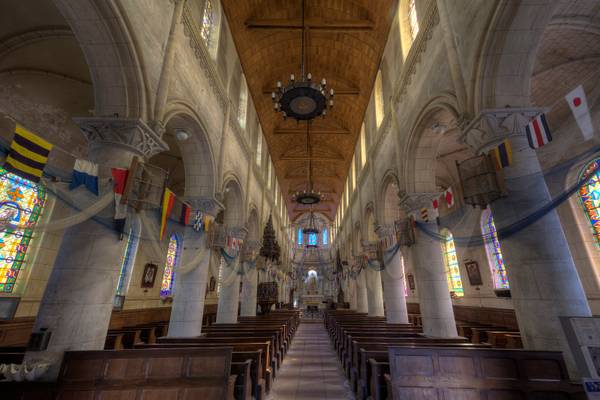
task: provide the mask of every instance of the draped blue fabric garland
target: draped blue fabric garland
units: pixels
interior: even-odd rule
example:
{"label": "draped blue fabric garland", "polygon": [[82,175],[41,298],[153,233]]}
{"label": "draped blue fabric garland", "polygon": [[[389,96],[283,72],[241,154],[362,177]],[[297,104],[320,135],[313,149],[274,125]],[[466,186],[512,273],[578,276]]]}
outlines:
{"label": "draped blue fabric garland", "polygon": [[[529,215],[519,220],[497,229],[497,234],[499,239],[507,238],[523,230],[541,219],[550,212],[555,209],[567,200],[591,179],[598,171],[598,168],[591,173],[583,177],[576,183],[536,210]],[[453,240],[457,246],[464,247],[480,246],[493,239],[490,233],[484,235],[465,237],[454,237]],[[426,224],[420,222],[416,222],[416,227],[422,232],[432,238],[440,242],[447,242],[446,236],[428,229]],[[448,220],[456,220],[452,214],[447,217],[442,218],[440,225],[447,226]],[[573,165],[576,161],[572,161],[567,164]],[[593,153],[597,152],[599,148],[596,148]],[[459,209],[459,213],[464,211]]]}

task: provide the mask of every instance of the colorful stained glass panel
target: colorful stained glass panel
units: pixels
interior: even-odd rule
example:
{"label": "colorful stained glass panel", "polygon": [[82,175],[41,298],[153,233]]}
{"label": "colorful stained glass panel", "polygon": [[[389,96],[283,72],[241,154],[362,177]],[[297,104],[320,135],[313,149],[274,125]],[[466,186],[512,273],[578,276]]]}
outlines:
{"label": "colorful stained glass panel", "polygon": [[590,179],[580,188],[579,193],[580,199],[591,225],[592,231],[597,244],[600,245],[600,165],[600,158],[590,163],[585,169],[581,177]]}
{"label": "colorful stained glass panel", "polygon": [[508,289],[510,288],[507,274],[496,229],[491,211],[487,210],[487,214],[483,214],[485,219],[483,228],[484,238],[487,253],[490,264],[492,278],[495,289]]}
{"label": "colorful stained glass panel", "polygon": [[446,270],[447,274],[449,291],[454,293],[455,296],[460,297],[464,296],[464,291],[460,274],[460,271],[453,237],[451,233],[447,231],[446,236],[446,241],[442,244],[444,260],[446,265]]}
{"label": "colorful stained glass panel", "polygon": [[12,215],[9,225],[0,234],[0,293],[12,293],[15,287],[19,273],[23,267],[28,246],[32,237],[34,227],[42,212],[47,194],[42,186],[17,176],[0,167],[0,215],[5,216]]}
{"label": "colorful stained glass panel", "polygon": [[178,259],[178,253],[179,241],[176,235],[174,233],[170,239],[168,248],[166,261],[162,281],[160,295],[163,296],[171,296],[172,294],[175,274],[175,269],[177,265]]}
{"label": "colorful stained glass panel", "polygon": [[317,234],[315,233],[310,233],[308,237],[308,245],[311,246],[317,246]]}

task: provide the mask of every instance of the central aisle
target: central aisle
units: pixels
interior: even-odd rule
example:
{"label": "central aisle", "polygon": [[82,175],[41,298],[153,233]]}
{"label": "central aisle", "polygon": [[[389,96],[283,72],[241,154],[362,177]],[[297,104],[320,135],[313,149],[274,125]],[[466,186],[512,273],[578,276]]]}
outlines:
{"label": "central aisle", "polygon": [[303,320],[300,325],[268,397],[269,400],[307,400],[311,399],[332,400],[347,400],[355,398],[350,390],[349,385],[343,374],[335,353],[333,350],[322,320]]}

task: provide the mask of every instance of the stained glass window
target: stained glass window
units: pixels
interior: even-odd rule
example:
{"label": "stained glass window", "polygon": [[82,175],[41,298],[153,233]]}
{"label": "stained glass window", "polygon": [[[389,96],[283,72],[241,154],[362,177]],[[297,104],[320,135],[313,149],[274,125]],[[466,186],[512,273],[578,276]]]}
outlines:
{"label": "stained glass window", "polygon": [[242,129],[245,129],[246,125],[247,116],[248,98],[247,87],[245,82],[243,81],[240,86],[240,93],[238,107],[238,121]]}
{"label": "stained glass window", "polygon": [[580,200],[586,214],[590,222],[593,234],[598,245],[600,245],[600,159],[596,159],[586,166],[582,174],[582,179],[590,177],[586,184],[581,187],[579,191]]}
{"label": "stained glass window", "polygon": [[212,38],[213,28],[215,20],[213,5],[211,0],[206,0],[203,15],[201,31],[201,35],[207,47],[210,48],[212,44]]}
{"label": "stained glass window", "polygon": [[33,228],[41,215],[45,203],[46,193],[43,187],[39,185],[8,172],[0,167],[0,215],[5,216],[12,216],[10,223],[4,231],[0,233],[0,293],[12,293],[15,287],[19,273],[25,263],[27,249],[33,234]]}
{"label": "stained glass window", "polygon": [[419,31],[419,27],[417,13],[416,9],[415,0],[410,0],[409,3],[408,16],[411,39],[414,41]]}
{"label": "stained glass window", "polygon": [[315,233],[309,233],[308,240],[308,245],[311,246],[317,246],[317,234]]}
{"label": "stained glass window", "polygon": [[297,237],[297,242],[298,246],[302,246],[303,244],[303,237],[302,228],[298,228]]}
{"label": "stained glass window", "polygon": [[495,225],[492,213],[489,207],[483,212],[481,222],[487,256],[495,289],[510,289],[509,285],[508,278]]}
{"label": "stained glass window", "polygon": [[329,239],[328,235],[329,233],[327,228],[325,228],[323,229],[322,238],[322,244],[324,245],[328,245],[328,241]]}
{"label": "stained glass window", "polygon": [[452,234],[447,230],[445,231],[446,241],[442,244],[442,248],[448,281],[449,291],[455,295],[453,296],[460,297],[464,296],[464,291],[462,283],[455,245]]}
{"label": "stained glass window", "polygon": [[167,252],[167,256],[162,281],[160,293],[161,296],[171,296],[173,291],[174,282],[175,274],[175,269],[178,263],[179,241],[178,237],[174,234],[170,238]]}
{"label": "stained glass window", "polygon": [[132,228],[129,232],[127,238],[127,242],[125,250],[122,259],[120,272],[116,295],[120,296],[124,296],[128,289],[131,272],[134,262],[137,250],[138,238],[136,234]]}

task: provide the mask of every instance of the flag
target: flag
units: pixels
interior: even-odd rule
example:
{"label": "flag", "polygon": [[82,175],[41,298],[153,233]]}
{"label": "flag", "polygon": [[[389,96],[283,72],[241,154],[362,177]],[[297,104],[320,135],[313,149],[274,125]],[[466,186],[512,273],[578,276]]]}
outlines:
{"label": "flag", "polygon": [[18,124],[15,129],[15,134],[7,157],[4,166],[6,170],[35,183],[39,182],[48,159],[48,157],[53,145]]}
{"label": "flag", "polygon": [[510,140],[506,139],[497,147],[492,150],[492,155],[497,169],[501,169],[510,166],[512,163],[512,150],[510,144]]}
{"label": "flag", "polygon": [[181,213],[180,218],[180,223],[185,226],[189,225],[191,211],[191,207],[190,205],[186,203],[182,203]]}
{"label": "flag", "polygon": [[530,146],[533,150],[539,148],[543,146],[552,140],[551,134],[546,121],[545,114],[540,114],[529,122],[529,123],[526,127],[527,138]]}
{"label": "flag", "polygon": [[203,213],[200,211],[196,211],[194,219],[193,229],[198,232],[199,232],[204,228],[203,221]]}
{"label": "flag", "polygon": [[174,193],[167,188],[166,187],[164,192],[162,204],[161,223],[159,236],[159,240],[162,240],[166,231],[167,221],[171,213],[174,203],[175,197]]}
{"label": "flag", "polygon": [[431,217],[434,218],[435,218],[437,224],[439,225],[439,201],[436,197],[436,199],[432,200],[432,210]]}
{"label": "flag", "polygon": [[89,161],[80,159],[76,159],[74,167],[72,174],[72,181],[69,187],[70,191],[84,184],[88,190],[96,195],[99,195],[98,184],[98,164],[93,163]]}
{"label": "flag", "polygon": [[121,168],[112,168],[113,183],[113,187],[115,199],[115,213],[114,217],[116,230],[122,235],[124,231],[125,224],[127,215],[127,205],[120,202],[123,196],[128,176],[128,170]]}
{"label": "flag", "polygon": [[429,222],[428,211],[429,210],[425,207],[420,210],[421,214],[421,217],[424,222]]}
{"label": "flag", "polygon": [[565,96],[565,98],[573,113],[579,127],[583,134],[584,140],[588,140],[592,138],[594,133],[590,114],[585,93],[583,87],[580,85]]}
{"label": "flag", "polygon": [[451,187],[449,187],[445,190],[444,194],[444,198],[449,209],[450,208],[454,205],[454,199],[453,192]]}

